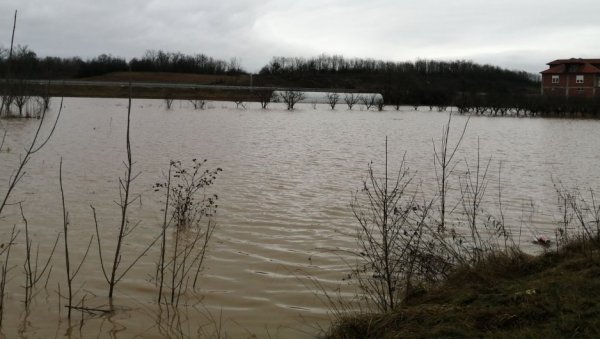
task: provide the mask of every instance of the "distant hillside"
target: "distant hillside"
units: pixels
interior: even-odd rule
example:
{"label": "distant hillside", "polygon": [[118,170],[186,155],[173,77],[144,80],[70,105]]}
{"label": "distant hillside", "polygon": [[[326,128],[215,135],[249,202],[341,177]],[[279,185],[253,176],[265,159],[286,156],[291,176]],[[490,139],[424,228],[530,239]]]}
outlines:
{"label": "distant hillside", "polygon": [[250,75],[232,75],[185,73],[151,72],[130,72],[122,71],[120,72],[115,72],[83,78],[85,81],[107,81],[126,82],[131,80],[133,82],[172,83],[186,84],[209,85],[242,86],[250,86]]}
{"label": "distant hillside", "polygon": [[390,62],[367,59],[345,59],[340,56],[331,56],[323,55],[312,59],[276,57],[260,70],[256,83],[271,86],[291,86],[315,88],[330,88],[351,89],[370,92],[381,92],[388,102],[396,101],[430,102],[432,97],[440,98],[433,100],[449,101],[459,93],[498,94],[525,93],[536,94],[539,88],[539,76],[521,71],[513,71],[490,65],[482,65],[463,60],[449,61],[421,60],[414,62]]}

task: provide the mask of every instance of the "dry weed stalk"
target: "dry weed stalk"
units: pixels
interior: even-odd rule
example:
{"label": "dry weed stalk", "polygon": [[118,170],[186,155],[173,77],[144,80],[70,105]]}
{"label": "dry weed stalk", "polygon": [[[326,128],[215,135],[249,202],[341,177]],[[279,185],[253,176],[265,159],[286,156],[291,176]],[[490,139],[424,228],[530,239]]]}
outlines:
{"label": "dry weed stalk", "polygon": [[9,263],[11,250],[19,233],[16,229],[16,225],[13,225],[10,237],[8,242],[0,244],[0,257],[4,254],[4,258],[0,270],[0,328],[2,328],[3,322],[3,318],[5,307],[4,300],[5,302],[6,289],[6,285],[8,274],[10,270]]}
{"label": "dry weed stalk", "polygon": [[118,205],[120,209],[120,220],[116,242],[116,247],[114,251],[114,256],[110,268],[110,273],[107,272],[103,257],[103,250],[95,207],[91,206],[93,214],[97,239],[100,262],[102,272],[109,286],[108,297],[112,299],[114,292],[114,288],[133,267],[150,249],[156,242],[160,238],[160,234],[136,257],[123,269],[119,271],[122,261],[122,250],[124,239],[136,229],[140,222],[131,225],[128,216],[128,209],[131,204],[139,198],[139,196],[131,197],[131,184],[138,175],[134,176],[132,170],[133,165],[130,134],[131,126],[131,82],[129,88],[129,94],[127,114],[126,133],[126,148],[127,160],[125,164],[125,178],[119,178],[119,185],[120,201]]}
{"label": "dry weed stalk", "polygon": [[91,236],[85,252],[81,260],[73,272],[71,270],[71,261],[69,249],[69,244],[68,231],[70,222],[69,219],[69,215],[66,208],[62,176],[62,159],[61,157],[59,168],[59,178],[61,197],[63,217],[64,246],[65,254],[65,265],[67,278],[68,298],[68,302],[66,306],[68,310],[68,317],[70,320],[73,307],[73,294],[72,285],[74,280],[86,259],[93,241],[93,235]]}
{"label": "dry weed stalk", "polygon": [[483,198],[487,187],[487,174],[491,160],[491,156],[488,160],[483,170],[480,161],[480,157],[479,138],[478,140],[476,167],[471,171],[467,160],[465,160],[467,171],[463,178],[460,186],[461,192],[461,200],[465,216],[467,217],[468,225],[471,235],[471,240],[473,247],[473,251],[474,261],[478,261],[478,256],[485,252],[484,247],[487,245],[484,241],[478,229],[477,217],[479,217],[481,204]]}
{"label": "dry weed stalk", "polygon": [[[590,188],[586,191],[588,195],[584,194],[580,189],[568,189],[560,182],[554,182],[554,187],[557,194],[558,203],[558,207],[561,214],[560,226],[556,229],[557,249],[558,250],[559,241],[562,245],[571,244],[596,244],[600,245],[600,203],[597,199],[594,190]],[[590,248],[590,254],[594,250]]]}
{"label": "dry weed stalk", "polygon": [[60,232],[57,236],[53,246],[44,264],[40,266],[39,259],[39,243],[36,249],[35,258],[32,258],[32,253],[33,241],[30,236],[28,222],[25,216],[21,202],[19,205],[21,216],[25,226],[25,242],[26,246],[25,261],[23,265],[25,276],[25,296],[24,301],[25,307],[27,310],[34,295],[34,291],[37,284],[42,278],[47,270],[46,285],[52,270],[50,263],[55,252],[56,247],[60,238]]}
{"label": "dry weed stalk", "polygon": [[447,208],[447,199],[449,187],[448,181],[454,170],[458,162],[454,162],[453,160],[466,132],[469,120],[466,121],[460,136],[458,140],[454,146],[450,146],[449,142],[450,134],[450,129],[452,118],[452,114],[449,115],[447,124],[443,126],[442,135],[439,148],[436,145],[435,141],[432,140],[434,156],[434,166],[438,188],[438,196],[440,200],[439,212],[440,214],[439,227],[441,232],[446,228]]}

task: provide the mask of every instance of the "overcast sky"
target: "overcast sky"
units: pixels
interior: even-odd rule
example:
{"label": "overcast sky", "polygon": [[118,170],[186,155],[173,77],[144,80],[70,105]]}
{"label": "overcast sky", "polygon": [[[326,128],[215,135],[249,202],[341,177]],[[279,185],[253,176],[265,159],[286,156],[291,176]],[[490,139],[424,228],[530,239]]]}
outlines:
{"label": "overcast sky", "polygon": [[129,58],[142,56],[147,49],[159,49],[193,54],[200,53],[226,60],[236,56],[247,71],[257,71],[274,56],[314,56],[322,53],[397,61],[413,61],[417,59],[464,59],[537,73],[545,68],[545,64],[554,59],[576,57],[600,58],[600,0],[448,0],[296,0],[0,0],[0,46],[9,46],[14,9],[19,10],[15,43],[29,46],[40,56],[77,56],[88,58],[104,53]]}

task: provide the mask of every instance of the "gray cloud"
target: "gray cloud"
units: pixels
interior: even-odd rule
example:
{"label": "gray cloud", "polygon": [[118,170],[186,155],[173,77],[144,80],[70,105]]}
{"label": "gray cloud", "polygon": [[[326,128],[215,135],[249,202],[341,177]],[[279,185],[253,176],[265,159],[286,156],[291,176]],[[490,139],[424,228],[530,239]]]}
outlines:
{"label": "gray cloud", "polygon": [[446,2],[427,0],[414,1],[390,0],[355,1],[351,0],[224,0],[220,1],[188,0],[27,0],[5,0],[0,3],[0,45],[9,45],[12,11],[19,9],[16,43],[28,45],[40,55],[93,57],[103,52],[129,58],[142,55],[147,49],[160,49],[190,53],[203,53],[223,59],[237,57],[248,70],[256,71],[273,56],[311,56],[323,53],[401,61],[418,59],[466,59],[535,72],[542,70],[545,63],[553,59],[569,57],[600,57],[600,45],[596,42],[600,32],[600,22],[597,18],[600,6],[596,0],[579,0],[568,2],[553,0],[514,0],[494,1],[458,0]]}

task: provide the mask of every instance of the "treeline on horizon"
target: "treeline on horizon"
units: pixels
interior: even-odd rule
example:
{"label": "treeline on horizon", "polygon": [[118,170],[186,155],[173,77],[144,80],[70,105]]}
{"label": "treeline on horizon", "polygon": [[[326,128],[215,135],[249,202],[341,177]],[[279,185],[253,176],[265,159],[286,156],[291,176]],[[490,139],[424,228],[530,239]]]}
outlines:
{"label": "treeline on horizon", "polygon": [[259,74],[264,75],[309,74],[346,74],[365,73],[386,74],[390,75],[399,74],[442,75],[461,75],[465,76],[472,75],[482,76],[487,75],[509,80],[529,82],[537,82],[540,76],[526,72],[504,69],[497,66],[479,64],[466,60],[441,61],[421,59],[413,62],[406,61],[398,62],[357,58],[345,58],[340,55],[329,55],[323,54],[314,58],[291,57],[275,57],[265,66],[260,70]]}
{"label": "treeline on horizon", "polygon": [[[10,68],[12,75],[22,78],[51,79],[66,79],[91,77],[114,72],[132,71],[141,72],[162,72],[208,74],[246,74],[247,72],[242,69],[238,60],[233,57],[229,62],[210,57],[203,54],[189,55],[177,52],[169,52],[149,50],[141,58],[133,58],[128,61],[124,58],[106,54],[102,54],[96,57],[85,60],[79,57],[71,57],[65,58],[48,56],[40,57],[26,46],[17,46],[13,51]],[[8,62],[9,50],[0,47],[0,74],[5,77],[8,70]]]}
{"label": "treeline on horizon", "polygon": [[[327,55],[323,54],[313,58],[291,57],[273,57],[259,72],[257,79],[260,84],[277,86],[290,85],[309,87],[322,87],[354,89],[361,86],[382,91],[386,86],[417,87],[422,86],[444,88],[451,91],[470,90],[479,86],[486,90],[503,87],[529,87],[537,84],[539,76],[522,71],[513,71],[490,65],[481,65],[471,61],[461,60],[450,61],[420,60],[412,62],[398,62],[356,58],[345,58],[339,55]],[[58,57],[38,57],[36,53],[25,46],[18,46],[14,49],[11,64],[11,73],[22,78],[55,79],[86,78],[114,72],[130,71],[139,72],[159,72],[228,75],[249,74],[241,66],[237,57],[228,61],[217,59],[201,54],[189,55],[178,52],[167,52],[160,50],[149,50],[141,57],[132,59],[128,61],[124,58],[105,54],[85,60],[79,57],[62,58]],[[8,67],[8,50],[0,47],[0,74],[5,77]],[[363,86],[360,82],[366,82]]]}

